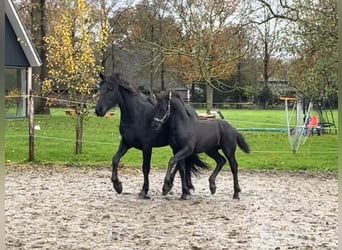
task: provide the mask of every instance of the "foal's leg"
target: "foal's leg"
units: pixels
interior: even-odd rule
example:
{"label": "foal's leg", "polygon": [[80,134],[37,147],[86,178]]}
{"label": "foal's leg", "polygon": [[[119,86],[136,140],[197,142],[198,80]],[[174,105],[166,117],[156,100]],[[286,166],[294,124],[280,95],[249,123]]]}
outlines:
{"label": "foal's leg", "polygon": [[[164,179],[163,191],[163,195],[165,195],[171,190],[172,186],[172,170],[179,161],[183,160],[188,156],[190,155],[192,151],[187,147],[185,147],[180,150],[169,160],[168,167],[166,175]],[[182,190],[188,190],[187,184],[186,186],[185,183],[185,176],[184,163],[182,164],[178,164],[179,170],[181,174],[182,182]]]}
{"label": "foal's leg", "polygon": [[235,157],[235,148],[232,150],[228,150],[222,149],[224,153],[228,159],[230,165],[231,171],[233,175],[234,187],[234,192],[233,199],[239,199],[239,192],[241,192],[241,191],[238,180],[238,164]]}
{"label": "foal's leg", "polygon": [[238,180],[238,164],[235,157],[235,154],[231,154],[233,155],[228,156],[228,158],[230,165],[233,176],[234,184],[234,192],[233,199],[240,199],[239,196],[239,192],[241,192],[241,191]]}
{"label": "foal's leg", "polygon": [[219,152],[218,150],[214,150],[212,151],[206,152],[207,155],[212,158],[216,161],[216,167],[213,172],[209,178],[209,186],[211,193],[211,194],[215,194],[216,190],[216,178],[218,174],[221,170],[224,165],[227,161]]}
{"label": "foal's leg", "polygon": [[177,163],[174,158],[175,157],[171,157],[168,164],[168,167],[166,175],[164,178],[164,184],[162,188],[162,194],[164,195],[168,194],[168,192],[172,189],[174,177],[176,173],[177,169],[176,167],[172,172],[172,169],[176,164]]}
{"label": "foal's leg", "polygon": [[[191,158],[189,157],[185,159],[184,167],[185,169],[185,176],[186,184],[188,188],[194,190],[194,187],[191,180],[191,170],[194,164],[191,160]],[[173,170],[170,177],[171,187],[171,188],[173,187],[174,179],[176,175],[178,170],[179,170],[179,162],[176,167]],[[173,154],[176,154],[177,151],[175,150],[173,150]]]}
{"label": "foal's leg", "polygon": [[182,192],[181,199],[186,200],[190,194],[188,183],[188,178],[187,174],[188,174],[185,168],[185,160],[183,159],[178,162],[178,166],[181,178],[182,188]]}
{"label": "foal's leg", "polygon": [[184,160],[185,161],[184,165],[185,171],[185,176],[186,184],[189,190],[190,190],[190,189],[194,191],[195,189],[192,183],[191,176],[192,178],[191,173],[192,175],[191,171],[192,167],[194,167],[195,164],[191,161],[189,157]]}
{"label": "foal's leg", "polygon": [[149,188],[149,180],[150,164],[152,152],[152,148],[148,148],[143,150],[143,163],[142,170],[143,168],[144,181],[142,189],[139,194],[140,197],[145,199],[149,199],[149,196],[147,195]]}
{"label": "foal's leg", "polygon": [[[185,177],[184,175],[185,184],[188,188],[190,191],[190,189],[194,190],[195,189],[192,183],[191,176],[191,167],[193,167],[189,164],[194,164],[189,161],[185,160],[184,168],[185,170]],[[173,170],[170,176],[170,190],[172,189],[174,181],[174,179],[178,171],[179,171],[181,175],[181,173],[179,165],[180,164],[179,162]],[[182,179],[182,176],[181,177]]]}
{"label": "foal's leg", "polygon": [[120,160],[125,153],[127,152],[130,147],[129,147],[121,141],[117,152],[116,153],[113,157],[112,162],[112,180],[113,186],[116,192],[120,194],[122,193],[122,183],[119,181],[118,176],[118,168]]}

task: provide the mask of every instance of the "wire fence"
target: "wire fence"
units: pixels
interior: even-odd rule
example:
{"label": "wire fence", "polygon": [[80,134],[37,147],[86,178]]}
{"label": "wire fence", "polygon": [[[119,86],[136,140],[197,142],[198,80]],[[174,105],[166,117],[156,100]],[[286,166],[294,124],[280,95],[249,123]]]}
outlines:
{"label": "wire fence", "polygon": [[[242,127],[237,127],[238,130],[254,132],[263,131],[260,129],[254,129],[257,128],[265,128],[264,132],[282,132],[287,133],[287,129],[286,124],[282,123],[268,123],[264,122],[248,121],[236,119],[229,121],[235,124],[250,124],[250,126]],[[41,99],[45,100],[50,107],[59,107],[54,104],[59,103],[66,103],[66,105],[63,105],[61,109],[69,109],[70,106],[75,105],[86,105],[90,109],[94,109],[95,105],[94,101],[89,102],[85,102],[75,101],[63,99],[54,98],[46,96],[26,95],[17,95],[15,96],[6,96],[6,98],[12,98],[23,99],[27,101],[30,98],[37,99]],[[67,138],[59,136],[40,135],[36,133],[34,136],[37,139],[47,140],[62,141],[68,141],[73,142],[76,140],[73,138]],[[253,153],[270,154],[292,154],[291,150],[287,151],[267,150],[253,150]],[[95,146],[100,144],[103,145],[118,145],[118,143],[90,140],[82,140],[82,142]],[[9,139],[13,138],[30,139],[30,133],[24,134],[19,134],[17,133],[13,134],[5,133],[5,138]],[[337,154],[337,148],[336,151],[310,151],[310,153],[315,154]],[[205,104],[201,104],[197,103],[194,106],[192,102],[191,105],[197,109],[202,109]],[[228,109],[232,108],[232,105],[236,105],[238,104],[227,105],[225,106],[216,106],[224,109]],[[34,120],[39,120],[39,118],[35,116]],[[32,126],[36,126],[38,124],[32,124]],[[280,129],[275,131],[274,128]],[[337,127],[332,129],[337,130]]]}

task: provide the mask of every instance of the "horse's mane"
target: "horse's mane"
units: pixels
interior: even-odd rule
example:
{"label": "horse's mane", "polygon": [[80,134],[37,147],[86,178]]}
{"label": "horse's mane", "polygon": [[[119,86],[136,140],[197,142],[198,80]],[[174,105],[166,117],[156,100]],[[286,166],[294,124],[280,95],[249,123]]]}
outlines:
{"label": "horse's mane", "polygon": [[[190,105],[186,105],[186,104],[180,94],[177,92],[172,91],[171,94],[171,105],[174,105],[175,108],[181,112],[184,110],[186,114],[190,117],[197,117],[197,115],[196,111],[192,109]],[[157,99],[159,100],[166,99],[164,100],[169,100],[170,96],[170,92],[167,92],[163,91],[157,95]]]}
{"label": "horse's mane", "polygon": [[122,76],[118,73],[114,73],[112,76],[112,77],[117,84],[125,89],[130,93],[134,95],[139,95],[144,98],[150,103],[154,105],[156,104],[155,100],[154,100],[150,97],[142,93],[137,86],[133,83],[121,77]]}
{"label": "horse's mane", "polygon": [[[166,99],[168,100],[170,95],[170,91],[164,91],[160,92],[160,93],[156,95],[157,99],[161,100],[162,99]],[[175,97],[178,99],[184,104],[184,103],[179,93],[174,91],[171,91],[171,94],[172,98]]]}
{"label": "horse's mane", "polygon": [[187,110],[185,106],[185,104],[182,98],[179,93],[175,92],[170,92],[172,93],[171,106],[173,102],[173,104],[176,104],[177,109],[184,109],[187,114],[188,114]]}
{"label": "horse's mane", "polygon": [[141,93],[137,87],[136,85],[131,82],[130,82],[122,77],[121,76],[119,73],[113,73],[111,77],[114,81],[116,83],[120,86],[122,87],[134,95],[140,95]]}

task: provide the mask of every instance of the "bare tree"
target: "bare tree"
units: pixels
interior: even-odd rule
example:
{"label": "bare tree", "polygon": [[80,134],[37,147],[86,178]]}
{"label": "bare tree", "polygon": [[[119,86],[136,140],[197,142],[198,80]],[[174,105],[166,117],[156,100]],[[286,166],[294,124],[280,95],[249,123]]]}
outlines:
{"label": "bare tree", "polygon": [[[186,63],[177,64],[183,66],[184,78],[188,83],[199,82],[203,82],[206,86],[206,95],[207,113],[213,108],[213,88],[220,88],[220,84],[222,84],[222,80],[229,79],[236,71],[239,60],[244,53],[241,53],[241,42],[237,35],[240,29],[233,23],[233,16],[240,1],[229,1],[207,0],[203,1],[197,0],[188,0],[184,1],[180,0],[170,0],[169,3],[170,12],[181,26],[180,34],[181,38],[178,44],[174,44],[174,47],[170,47],[163,52],[166,54],[175,57],[180,61],[184,61]],[[188,65],[187,70],[184,66]]]}
{"label": "bare tree", "polygon": [[[251,40],[256,53],[255,55],[260,68],[260,72],[259,81],[262,82],[261,93],[262,104],[267,107],[272,98],[272,94],[268,84],[271,77],[275,77],[278,69],[281,68],[282,64],[285,59],[285,50],[282,45],[282,41],[284,33],[283,31],[286,25],[283,14],[274,14],[283,12],[279,11],[282,9],[281,5],[274,0],[266,3],[261,3],[258,1],[244,1],[244,9],[249,11],[240,11],[247,14],[243,16],[243,21],[246,26],[249,27]],[[275,18],[275,15],[283,17],[279,17]]]}
{"label": "bare tree", "polygon": [[[272,5],[269,1],[255,0],[269,10],[270,16],[261,22],[265,22],[271,19],[284,19],[290,21],[287,26],[286,33],[287,37],[284,41],[283,45],[290,57],[288,72],[288,77],[292,86],[297,89],[299,95],[312,99],[326,99],[330,96],[337,96],[337,43],[338,39],[337,30],[337,0],[316,1],[314,0],[302,1],[296,0],[290,1],[280,0],[271,2],[277,3]],[[276,4],[281,7],[278,9],[275,8]]]}

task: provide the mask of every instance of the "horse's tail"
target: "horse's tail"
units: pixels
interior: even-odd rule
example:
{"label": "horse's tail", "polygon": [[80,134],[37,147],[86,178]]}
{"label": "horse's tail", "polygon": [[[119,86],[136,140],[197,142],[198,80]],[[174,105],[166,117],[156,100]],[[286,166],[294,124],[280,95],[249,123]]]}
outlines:
{"label": "horse's tail", "polygon": [[241,133],[237,132],[237,143],[241,150],[246,153],[250,153],[250,148],[246,141],[244,137]]}
{"label": "horse's tail", "polygon": [[185,165],[186,169],[188,167],[190,168],[190,172],[195,175],[195,176],[199,174],[201,169],[209,169],[209,167],[206,163],[201,160],[197,154],[193,154],[185,159]]}

